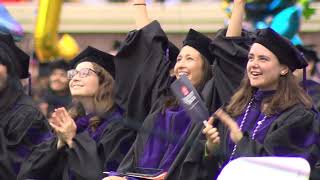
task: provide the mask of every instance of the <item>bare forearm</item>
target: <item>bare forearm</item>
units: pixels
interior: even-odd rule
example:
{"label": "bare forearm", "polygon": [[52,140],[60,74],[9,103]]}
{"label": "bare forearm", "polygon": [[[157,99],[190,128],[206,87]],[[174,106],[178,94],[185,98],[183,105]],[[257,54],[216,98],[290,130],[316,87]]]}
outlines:
{"label": "bare forearm", "polygon": [[150,21],[148,15],[147,9],[146,7],[145,0],[134,0],[133,3],[133,4],[135,11],[135,18],[136,28],[139,29],[140,29],[147,25]]}
{"label": "bare forearm", "polygon": [[242,26],[242,22],[244,17],[245,11],[244,9],[245,5],[245,1],[243,0],[237,1],[239,0],[235,0],[234,2],[234,6],[233,8],[231,17],[229,25],[227,30],[226,37],[237,37],[241,36]]}

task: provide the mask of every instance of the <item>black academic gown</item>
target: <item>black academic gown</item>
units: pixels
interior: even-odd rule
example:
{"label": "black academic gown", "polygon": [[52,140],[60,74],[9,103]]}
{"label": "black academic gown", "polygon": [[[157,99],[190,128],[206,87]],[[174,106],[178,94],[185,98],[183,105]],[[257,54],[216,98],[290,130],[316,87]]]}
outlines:
{"label": "black academic gown", "polygon": [[125,40],[122,44],[117,55],[115,57],[116,76],[115,79],[115,102],[121,107],[126,110],[126,116],[130,123],[138,128],[142,123],[148,114],[153,105],[160,96],[162,92],[166,90],[171,83],[173,79],[169,77],[169,72],[173,62],[168,60],[165,56],[167,47],[169,42],[164,32],[157,21],[154,21],[141,29],[129,32]]}
{"label": "black academic gown", "polygon": [[[319,121],[317,113],[312,110],[307,110],[302,104],[298,104],[282,112],[271,124],[264,139],[264,143],[262,144],[255,140],[252,140],[248,133],[244,131],[244,136],[238,144],[233,158],[244,157],[278,156],[301,157],[307,159],[312,169],[314,169],[316,161],[320,158],[320,149],[314,141],[319,138]],[[221,139],[221,150],[209,155],[211,164],[218,164],[221,166],[225,164],[229,160],[231,151],[228,144],[229,131],[224,127],[220,127]],[[211,171],[214,171],[213,167]]]}
{"label": "black academic gown", "polygon": [[308,93],[311,97],[313,101],[314,108],[319,111],[320,111],[320,84],[312,80],[306,80],[305,82],[301,82],[301,84],[306,86],[306,89]]}
{"label": "black academic gown", "polygon": [[[252,37],[245,32],[243,33],[243,37],[238,38],[225,38],[226,29],[218,33],[214,40],[212,50],[216,58],[214,66],[213,75],[212,79],[209,80],[201,91],[202,98],[206,100],[206,104],[209,109],[214,111],[223,104],[226,103],[239,85],[246,65],[249,46],[251,43]],[[200,134],[203,127],[200,122],[194,122],[191,126],[190,131],[187,136],[186,142],[169,170],[168,179],[196,179],[201,173],[205,172],[199,164],[197,159],[192,156],[202,156],[203,146],[198,144],[194,145],[195,138]],[[138,134],[137,138],[131,149],[119,167],[118,171],[121,172],[129,171],[138,165],[138,161],[143,149],[144,144],[148,138],[150,130],[152,131],[157,115],[161,112],[166,96],[171,93],[165,94],[169,91],[161,91],[158,95],[158,99],[153,103],[152,109],[145,120],[141,130]],[[168,79],[167,80],[157,81],[164,89],[169,90],[169,74],[162,76]],[[168,72],[168,69],[161,69],[165,72]],[[156,32],[162,32],[158,30],[153,30]],[[152,23],[147,26],[145,27],[151,26]],[[161,28],[159,25],[157,28]]]}
{"label": "black academic gown", "polygon": [[[219,108],[230,100],[231,97],[238,88],[243,77],[247,62],[248,50],[255,36],[254,34],[244,31],[242,33],[241,37],[225,37],[226,29],[224,29],[219,31],[213,39],[210,49],[215,57],[215,61],[213,71],[213,77],[206,84],[200,93],[211,113],[215,112]],[[208,168],[211,163],[210,161],[204,158],[204,148],[205,138],[202,132],[203,126],[202,122],[194,122],[193,127],[185,144],[170,168],[166,179],[175,180],[182,180],[211,179],[215,175],[211,172],[213,168]]]}
{"label": "black academic gown", "polygon": [[135,132],[125,126],[122,118],[110,116],[110,111],[103,116],[106,120],[110,121],[103,131],[99,139],[96,141],[90,136],[87,130],[84,131],[77,134],[73,140],[73,147],[69,148],[66,146],[57,150],[57,140],[56,138],[44,143],[33,149],[33,151],[28,159],[23,163],[18,179],[22,180],[30,178],[42,180],[54,180],[58,179],[65,180],[93,180],[102,179],[103,175],[103,171],[115,171],[126,154],[135,138]]}
{"label": "black academic gown", "polygon": [[50,136],[50,131],[47,120],[42,113],[38,110],[30,97],[22,93],[23,94],[18,95],[17,99],[10,108],[1,114],[0,119],[0,179],[15,179],[20,169],[20,165],[27,157],[30,153],[32,148],[38,144],[42,142]]}
{"label": "black academic gown", "polygon": [[[311,80],[307,80],[305,83],[307,90],[308,93],[311,97],[313,101],[314,108],[319,111],[320,111],[320,84],[319,84],[316,82]],[[310,178],[312,180],[316,180],[320,179],[320,157],[316,165],[316,167],[311,169],[311,173]],[[318,143],[319,149],[320,147],[320,137]]]}
{"label": "black academic gown", "polygon": [[[41,179],[68,179],[68,172],[73,166],[74,174],[78,175],[79,179],[97,179],[102,172],[102,168],[98,167],[97,158],[97,154],[101,160],[103,156],[112,157],[120,161],[125,154],[115,155],[109,152],[117,153],[121,152],[118,147],[121,143],[122,139],[128,139],[130,143],[134,142],[136,132],[140,127],[143,121],[154,103],[163,91],[167,89],[168,85],[172,82],[172,78],[168,76],[170,68],[172,65],[170,61],[164,61],[165,57],[166,47],[168,47],[168,40],[161,28],[158,22],[154,21],[142,29],[131,31],[127,36],[114,60],[115,64],[115,85],[114,87],[115,101],[125,112],[125,117],[122,124],[108,125],[108,129],[100,141],[95,146],[90,146],[90,142],[88,137],[82,141],[84,144],[78,147],[96,147],[91,150],[88,148],[78,148],[77,144],[73,149],[64,148],[59,150],[56,149],[56,139],[41,145],[35,149],[28,161],[24,166],[19,178],[22,179],[33,177],[37,177]],[[88,162],[83,167],[79,167],[77,163],[84,158],[86,160],[82,162]],[[75,139],[75,143],[80,142],[84,135],[77,135]],[[97,173],[90,174],[90,172],[100,172],[99,176]],[[75,157],[75,161],[72,160],[68,157]],[[53,171],[51,167],[57,167]],[[94,162],[95,164],[89,163]]]}
{"label": "black academic gown", "polygon": [[48,104],[48,115],[49,115],[57,108],[63,107],[67,107],[71,104],[72,100],[72,98],[70,92],[66,92],[66,94],[61,96],[54,92],[53,90],[49,89],[48,89],[43,98]]}

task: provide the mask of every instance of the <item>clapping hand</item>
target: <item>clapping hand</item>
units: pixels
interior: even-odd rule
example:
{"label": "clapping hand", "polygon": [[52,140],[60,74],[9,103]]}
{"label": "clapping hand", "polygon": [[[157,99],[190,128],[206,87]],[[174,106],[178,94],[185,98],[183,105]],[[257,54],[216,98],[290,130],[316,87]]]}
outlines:
{"label": "clapping hand", "polygon": [[54,130],[56,133],[58,137],[58,148],[64,145],[64,143],[68,145],[70,147],[72,147],[72,139],[75,137],[77,128],[75,123],[74,121],[68,113],[65,108],[59,108],[57,109],[56,109],[52,116],[50,123],[50,125]]}

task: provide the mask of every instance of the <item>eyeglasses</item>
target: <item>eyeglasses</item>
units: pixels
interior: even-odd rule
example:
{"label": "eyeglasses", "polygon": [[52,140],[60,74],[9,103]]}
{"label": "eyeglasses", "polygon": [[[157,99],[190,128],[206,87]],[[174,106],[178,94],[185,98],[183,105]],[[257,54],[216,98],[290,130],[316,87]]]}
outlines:
{"label": "eyeglasses", "polygon": [[90,73],[91,72],[95,73],[97,72],[89,68],[84,68],[80,70],[79,71],[75,69],[68,70],[67,75],[68,75],[68,79],[70,79],[70,80],[75,76],[78,74],[79,74],[79,77],[82,78],[87,77]]}

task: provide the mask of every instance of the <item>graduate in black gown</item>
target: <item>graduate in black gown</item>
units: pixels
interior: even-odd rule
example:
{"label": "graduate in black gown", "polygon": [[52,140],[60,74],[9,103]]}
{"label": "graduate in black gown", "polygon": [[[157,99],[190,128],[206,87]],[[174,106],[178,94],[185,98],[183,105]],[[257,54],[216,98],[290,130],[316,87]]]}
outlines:
{"label": "graduate in black gown", "polygon": [[50,136],[50,129],[47,120],[37,108],[35,104],[29,96],[24,93],[20,79],[24,79],[29,77],[28,67],[29,63],[29,56],[16,46],[12,37],[8,35],[0,35],[0,113],[0,150],[1,148],[0,157],[0,179],[15,179],[20,169],[21,164],[29,154],[34,146],[40,143]]}
{"label": "graduate in black gown", "polygon": [[310,46],[303,45],[299,45],[295,47],[297,47],[299,51],[303,53],[308,63],[308,65],[306,68],[306,80],[302,81],[303,79],[303,70],[301,69],[294,71],[294,75],[300,80],[302,84],[306,89],[308,93],[311,97],[313,101],[314,106],[319,112],[320,108],[320,84],[317,82],[313,80],[313,78],[316,74],[316,65],[320,60],[318,56],[316,51]]}
{"label": "graduate in black gown", "polygon": [[[292,45],[290,41],[282,37],[270,28],[258,30],[257,36],[250,50],[248,57],[248,62],[245,75],[239,89],[232,97],[229,103],[224,109],[220,109],[214,113],[215,118],[211,118],[203,131],[207,138],[206,147],[208,156],[212,161],[208,165],[214,171],[217,165],[221,168],[231,160],[242,157],[279,156],[305,158],[313,169],[316,161],[319,157],[319,148],[316,144],[319,134],[319,120],[316,112],[312,108],[312,101],[310,97],[303,89],[293,75],[293,71],[308,66],[303,55]],[[219,121],[223,126],[212,125],[213,121]]]}
{"label": "graduate in black gown", "polygon": [[[302,85],[306,88],[306,90],[311,97],[313,102],[313,105],[319,112],[320,108],[320,84],[313,80],[313,77],[316,76],[316,65],[320,60],[317,53],[313,48],[312,46],[308,46],[304,45],[305,46],[298,45],[297,47],[299,51],[303,53],[308,63],[308,65],[306,68],[306,80],[302,81],[303,79],[303,72],[302,70],[298,70],[294,71],[294,75],[300,80]],[[316,162],[316,167],[311,169],[311,173],[310,178],[311,180],[315,180],[320,179],[320,160],[319,158],[317,164]],[[320,145],[320,138],[319,140],[319,147]]]}
{"label": "graduate in black gown", "polygon": [[65,60],[61,59],[49,63],[50,72],[49,79],[49,84],[48,88],[45,93],[43,99],[48,105],[47,113],[47,117],[50,117],[51,113],[57,108],[62,107],[67,107],[71,104],[72,98],[69,90],[67,72],[69,68],[69,65]]}
{"label": "graduate in black gown", "polygon": [[[254,34],[241,29],[243,19],[240,15],[244,13],[243,7],[245,6],[244,2],[235,0],[234,3],[234,7],[228,28],[227,30],[220,30],[213,39],[210,45],[210,52],[214,55],[215,61],[213,69],[213,76],[206,84],[200,93],[211,113],[215,112],[216,110],[229,101],[232,96],[239,86],[246,67],[249,48],[255,38]],[[185,143],[168,172],[166,179],[174,180],[177,179],[185,180],[208,179],[212,179],[215,175],[214,168],[208,164],[212,165],[211,159],[205,158],[205,151],[204,146],[206,139],[203,135],[202,131],[204,126],[201,122],[196,122],[195,126],[191,130]]]}
{"label": "graduate in black gown", "polygon": [[18,179],[46,179],[83,180],[94,180],[103,178],[102,170],[111,171],[116,170],[123,157],[125,156],[135,138],[135,132],[125,126],[123,122],[124,110],[114,103],[113,92],[115,69],[112,56],[108,54],[89,46],[74,59],[71,62],[72,69],[68,71],[70,90],[73,98],[83,106],[76,106],[68,111],[64,108],[60,108],[56,109],[52,116],[50,123],[56,134],[55,138],[34,148],[30,156],[22,166]]}
{"label": "graduate in black gown", "polygon": [[[148,62],[148,69],[155,69],[154,74],[161,74],[154,84],[159,84],[162,91],[158,91],[160,88],[152,90],[158,94],[153,102],[151,110],[143,123],[143,125],[130,151],[121,164],[117,173],[130,172],[134,171],[136,167],[161,169],[165,172],[169,172],[167,179],[184,179],[185,177],[181,173],[183,164],[188,162],[188,153],[192,150],[189,143],[186,143],[194,140],[194,135],[201,134],[202,126],[202,122],[193,122],[186,113],[182,106],[176,100],[168,89],[173,78],[169,76],[169,72],[172,67],[173,62],[167,61],[167,59],[160,59],[157,64]],[[174,67],[174,78],[178,78],[183,75],[186,75],[204,99],[208,108],[220,107],[232,94],[240,83],[241,77],[245,69],[245,65],[247,60],[247,54],[251,38],[247,32],[241,32],[241,24],[238,20],[234,20],[237,24],[230,25],[228,30],[222,30],[215,36],[213,41],[202,34],[192,29],[188,33]],[[126,57],[131,60],[133,65],[137,66],[141,65],[134,55],[134,51],[140,51],[150,57],[157,53],[161,55],[162,49],[146,52],[145,47],[153,47],[158,43],[161,48],[160,42],[154,42],[161,37],[166,37],[161,28],[158,22],[145,20],[139,31],[130,32],[127,39],[116,57],[116,61],[120,55],[126,55],[132,52],[132,56]],[[134,0],[136,10],[145,16],[146,10],[144,1]],[[104,179],[123,179],[116,174]],[[164,68],[157,70],[158,64],[168,64]],[[151,45],[140,44],[140,43],[152,42]],[[172,139],[168,139],[168,135],[176,137]],[[204,145],[200,146],[197,144],[204,152]],[[208,49],[211,43],[212,52]],[[138,46],[144,49],[135,48]]]}

